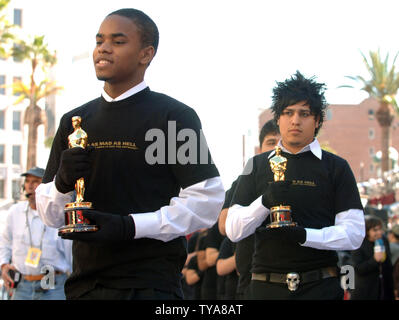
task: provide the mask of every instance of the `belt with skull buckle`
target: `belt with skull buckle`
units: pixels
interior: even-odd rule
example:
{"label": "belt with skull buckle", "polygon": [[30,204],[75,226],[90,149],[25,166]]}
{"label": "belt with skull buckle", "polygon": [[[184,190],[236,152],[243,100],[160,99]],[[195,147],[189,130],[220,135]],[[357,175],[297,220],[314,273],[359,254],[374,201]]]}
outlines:
{"label": "belt with skull buckle", "polygon": [[294,291],[297,290],[298,287],[300,282],[300,276],[298,273],[294,272],[291,272],[286,274],[286,281],[288,288],[290,291]]}
{"label": "belt with skull buckle", "polygon": [[296,291],[298,288],[300,283],[304,284],[307,283],[331,277],[337,277],[339,273],[337,267],[328,267],[324,268],[318,269],[299,273],[297,272],[281,273],[252,273],[252,280],[263,281],[273,283],[285,283],[290,291]]}

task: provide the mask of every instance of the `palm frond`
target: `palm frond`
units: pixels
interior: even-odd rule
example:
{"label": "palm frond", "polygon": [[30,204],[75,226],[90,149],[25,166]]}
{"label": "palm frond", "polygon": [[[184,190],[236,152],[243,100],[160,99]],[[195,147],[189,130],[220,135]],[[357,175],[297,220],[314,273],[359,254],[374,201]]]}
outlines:
{"label": "palm frond", "polygon": [[[368,59],[363,52],[360,52],[365,66],[368,72],[370,78],[367,80],[361,76],[347,76],[345,77],[362,84],[361,90],[365,91],[372,97],[374,97],[383,102],[386,96],[395,97],[399,88],[399,73],[395,69],[396,58],[399,56],[399,52],[396,53],[391,63],[389,63],[390,57],[388,52],[385,57],[381,57],[380,48],[375,51],[369,51],[368,55]],[[344,85],[339,88],[352,87],[354,86]]]}

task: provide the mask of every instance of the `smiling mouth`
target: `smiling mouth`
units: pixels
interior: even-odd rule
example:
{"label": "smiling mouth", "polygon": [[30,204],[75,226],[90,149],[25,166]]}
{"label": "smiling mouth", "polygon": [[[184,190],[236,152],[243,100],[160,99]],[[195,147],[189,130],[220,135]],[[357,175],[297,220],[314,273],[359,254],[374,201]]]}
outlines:
{"label": "smiling mouth", "polygon": [[99,67],[110,65],[112,62],[108,60],[101,59],[101,60],[96,61],[96,66],[100,66]]}

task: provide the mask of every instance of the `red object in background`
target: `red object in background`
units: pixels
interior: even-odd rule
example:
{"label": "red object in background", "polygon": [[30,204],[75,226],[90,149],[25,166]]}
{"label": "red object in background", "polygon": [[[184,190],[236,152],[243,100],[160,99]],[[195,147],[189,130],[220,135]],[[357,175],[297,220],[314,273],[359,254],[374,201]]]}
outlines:
{"label": "red object in background", "polygon": [[396,202],[395,199],[395,193],[393,192],[388,194],[387,194],[380,197],[371,198],[367,201],[371,205],[377,205],[379,204],[384,205],[388,205]]}
{"label": "red object in background", "polygon": [[191,234],[186,235],[186,240],[188,241],[193,234],[194,233],[189,233]]}

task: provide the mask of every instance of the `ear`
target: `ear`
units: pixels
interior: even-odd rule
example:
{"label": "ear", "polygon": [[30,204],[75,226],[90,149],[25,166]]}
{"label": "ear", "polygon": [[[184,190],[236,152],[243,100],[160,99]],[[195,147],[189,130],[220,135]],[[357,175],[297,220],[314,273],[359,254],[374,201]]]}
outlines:
{"label": "ear", "polygon": [[141,50],[141,56],[140,63],[144,65],[148,65],[152,60],[155,54],[155,50],[153,46],[147,46]]}
{"label": "ear", "polygon": [[315,127],[318,128],[320,123],[320,115],[316,117],[315,120],[316,122]]}

